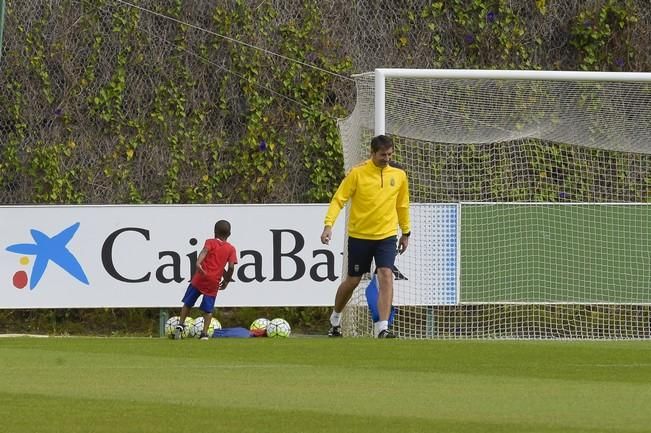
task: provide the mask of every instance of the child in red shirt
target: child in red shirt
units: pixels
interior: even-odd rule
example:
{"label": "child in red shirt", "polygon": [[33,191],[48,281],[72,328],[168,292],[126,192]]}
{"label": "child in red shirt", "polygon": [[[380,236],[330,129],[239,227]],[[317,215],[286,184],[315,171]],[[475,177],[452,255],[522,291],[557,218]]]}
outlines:
{"label": "child in red shirt", "polygon": [[204,327],[200,335],[200,339],[205,340],[209,339],[208,330],[213,314],[215,300],[218,290],[224,290],[231,280],[237,260],[237,255],[235,247],[226,241],[231,233],[231,224],[225,220],[219,220],[214,227],[214,239],[207,239],[197,259],[196,270],[182,300],[183,304],[180,315],[180,322],[175,331],[175,339],[181,339],[184,333],[185,320],[198,298],[202,295],[202,300],[199,308],[203,311]]}

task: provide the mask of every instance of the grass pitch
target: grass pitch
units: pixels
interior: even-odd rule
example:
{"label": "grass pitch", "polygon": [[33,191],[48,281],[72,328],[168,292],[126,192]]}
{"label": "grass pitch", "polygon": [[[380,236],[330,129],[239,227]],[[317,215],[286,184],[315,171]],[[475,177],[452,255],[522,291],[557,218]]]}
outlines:
{"label": "grass pitch", "polygon": [[63,432],[67,433],[166,432],[302,433],[313,432],[447,432],[564,432],[651,432],[651,345],[647,342],[425,341],[317,338],[184,340],[117,338],[0,338],[0,430],[9,433]]}

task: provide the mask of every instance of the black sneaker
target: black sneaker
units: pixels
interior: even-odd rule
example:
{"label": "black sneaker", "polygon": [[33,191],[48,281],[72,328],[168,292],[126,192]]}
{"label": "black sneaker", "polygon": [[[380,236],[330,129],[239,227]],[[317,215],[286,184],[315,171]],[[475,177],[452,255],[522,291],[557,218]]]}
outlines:
{"label": "black sneaker", "polygon": [[183,325],[177,325],[175,328],[174,335],[174,339],[176,340],[183,339],[184,327]]}
{"label": "black sneaker", "polygon": [[328,337],[342,337],[343,335],[341,331],[341,326],[332,326],[329,331],[328,333]]}
{"label": "black sneaker", "polygon": [[386,330],[382,330],[378,335],[377,338],[385,338],[389,339],[389,338],[393,339],[398,337],[391,331],[387,329],[384,329]]}
{"label": "black sneaker", "polygon": [[209,340],[209,338],[208,334],[207,334],[203,332],[201,332],[199,338],[201,340]]}

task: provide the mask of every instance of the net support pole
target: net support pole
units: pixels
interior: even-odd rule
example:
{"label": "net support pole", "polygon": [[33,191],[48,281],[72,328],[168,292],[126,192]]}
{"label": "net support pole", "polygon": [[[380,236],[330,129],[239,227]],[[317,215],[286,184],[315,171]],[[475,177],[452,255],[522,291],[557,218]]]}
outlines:
{"label": "net support pole", "polygon": [[165,324],[168,318],[168,313],[167,309],[161,309],[163,308],[159,309],[159,337],[164,337],[165,335]]}
{"label": "net support pole", "polygon": [[5,12],[5,0],[0,0],[0,60],[2,59],[3,45],[4,20]]}
{"label": "net support pole", "polygon": [[374,112],[374,128],[375,136],[385,134],[385,74],[383,69],[376,69],[374,76],[375,81]]}

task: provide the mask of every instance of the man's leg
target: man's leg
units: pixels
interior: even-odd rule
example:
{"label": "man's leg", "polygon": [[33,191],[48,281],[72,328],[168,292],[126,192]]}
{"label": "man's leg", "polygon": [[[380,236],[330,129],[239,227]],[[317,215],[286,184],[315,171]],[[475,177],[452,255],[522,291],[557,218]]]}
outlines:
{"label": "man's leg", "polygon": [[396,337],[392,333],[388,332],[388,322],[391,311],[393,299],[393,273],[391,268],[385,267],[377,268],[377,273],[379,289],[378,302],[378,308],[379,318],[378,322],[374,323],[374,329],[375,337],[392,338]]}
{"label": "man's leg", "polygon": [[379,318],[380,321],[388,321],[390,315],[393,296],[393,273],[390,268],[382,267],[377,269],[378,282],[379,286],[378,306]]}
{"label": "man's leg", "polygon": [[348,275],[342,282],[339,286],[336,293],[334,307],[334,312],[341,313],[351,298],[355,288],[358,286],[361,280],[361,276],[352,276]]}
{"label": "man's leg", "polygon": [[348,275],[340,284],[336,293],[333,311],[330,318],[331,328],[328,335],[332,337],[338,337],[342,336],[340,327],[341,325],[341,314],[349,301],[355,289],[358,285],[361,279],[361,276],[352,276]]}

